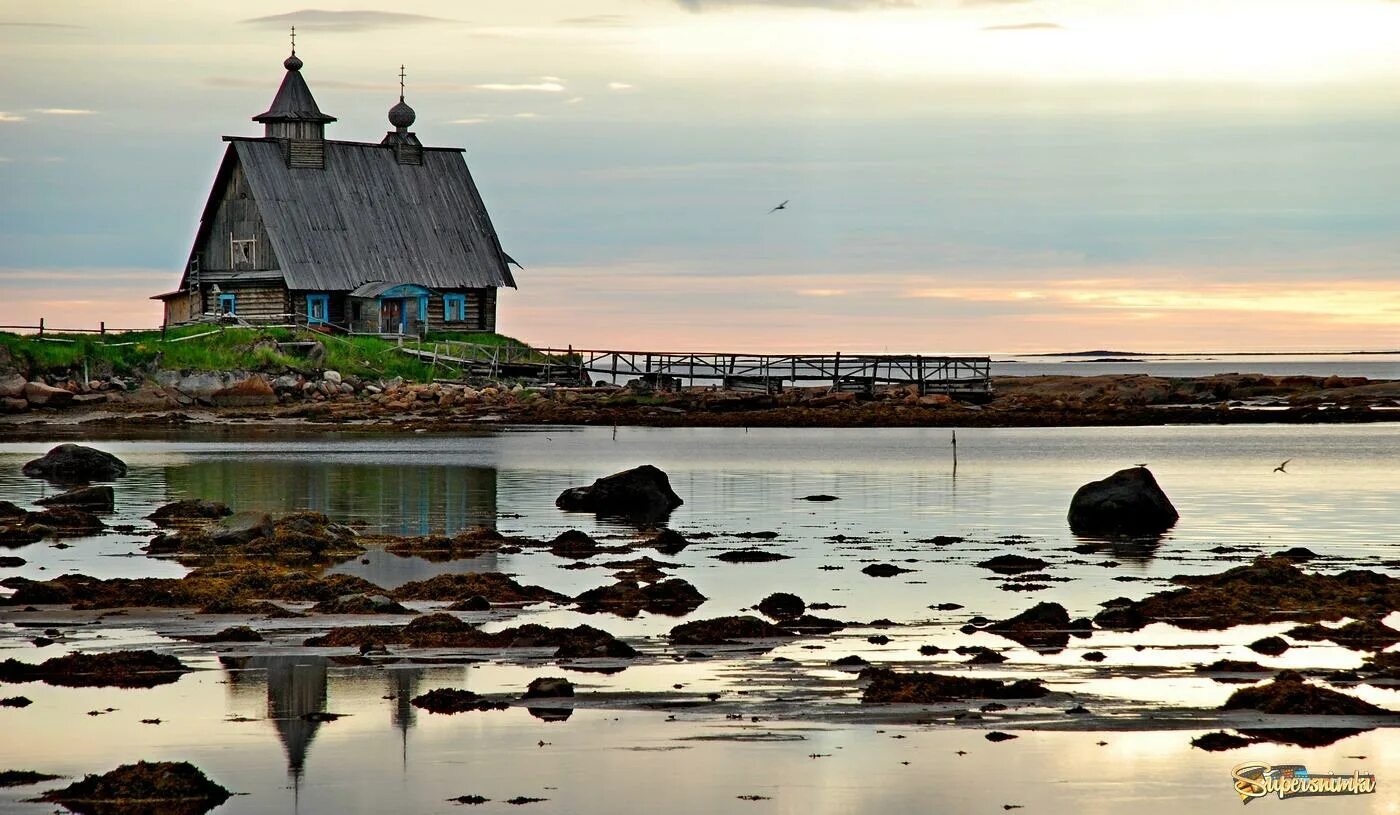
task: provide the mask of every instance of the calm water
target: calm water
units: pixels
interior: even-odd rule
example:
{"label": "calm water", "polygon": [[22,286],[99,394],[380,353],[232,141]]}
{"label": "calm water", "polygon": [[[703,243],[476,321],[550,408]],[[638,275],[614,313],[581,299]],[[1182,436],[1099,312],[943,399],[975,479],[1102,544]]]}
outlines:
{"label": "calm water", "polygon": [[[1333,558],[1315,565],[1326,570],[1400,559],[1400,427],[1366,426],[959,430],[956,472],[946,430],[743,430],[518,429],[471,436],[283,434],[214,430],[93,443],[124,458],[132,474],[116,483],[118,510],[108,523],[134,523],[164,501],[200,495],[247,509],[314,509],[400,535],[485,525],[541,538],[575,527],[602,537],[633,532],[553,508],[558,491],[642,462],[659,465],[686,502],[669,520],[676,530],[719,534],[665,560],[709,598],[694,617],[736,613],[778,589],[846,607],[826,613],[847,620],[894,619],[889,645],[870,645],[868,627],[795,642],[760,658],[677,663],[654,659],[612,676],[568,673],[580,687],[579,708],[567,722],[546,722],[520,709],[441,718],[402,705],[400,697],[443,685],[517,694],[531,678],[561,672],[550,659],[380,670],[341,667],[296,649],[300,620],[266,624],[271,646],[218,659],[160,635],[180,620],[102,629],[68,626],[68,640],[41,649],[0,628],[0,658],[45,659],[75,647],[160,644],[207,669],[166,687],[132,692],[3,686],[36,700],[27,710],[0,709],[0,766],[68,773],[103,770],[137,758],[189,759],[242,795],[219,812],[463,812],[448,797],[477,793],[496,800],[466,811],[587,812],[971,812],[1024,803],[1028,812],[1168,811],[1182,803],[1212,811],[1237,810],[1227,771],[1245,758],[1308,763],[1316,772],[1365,766],[1381,775],[1381,794],[1362,799],[1259,803],[1321,811],[1395,812],[1400,803],[1385,782],[1400,748],[1395,730],[1366,732],[1325,749],[1262,747],[1216,755],[1190,748],[1191,731],[1145,732],[1152,707],[1219,705],[1231,690],[1180,667],[1224,657],[1312,667],[1357,665],[1358,653],[1312,643],[1262,660],[1243,645],[1286,624],[1198,634],[1158,625],[1132,635],[1100,633],[1046,656],[985,633],[964,636],[956,630],[973,614],[1002,618],[1044,599],[1063,603],[1073,616],[1093,614],[1104,599],[1156,592],[1166,576],[1233,566],[1205,550],[1220,544],[1266,551],[1301,545]],[[856,698],[847,678],[826,664],[855,652],[873,661],[962,670],[955,655],[929,661],[917,647],[988,644],[1012,659],[979,675],[1041,677],[1098,710],[1122,711],[1128,732],[1030,732],[1002,745],[948,725],[888,727],[841,723]],[[1078,555],[1063,516],[1078,485],[1135,463],[1148,463],[1183,515],[1179,526],[1155,545],[1109,545]],[[568,594],[611,582],[608,569],[566,570],[559,558],[535,551],[443,565],[378,553],[340,567],[388,587],[436,573],[490,567]],[[29,562],[0,574],[45,577],[69,571],[105,576],[179,575],[181,566],[139,555],[146,536],[103,535],[61,549],[42,543],[11,551]],[[635,620],[544,607],[494,614],[489,624],[596,624],[655,652],[675,619],[645,615]],[[670,714],[591,703],[625,690],[690,697],[711,689],[774,718],[756,724],[701,712]],[[1009,592],[975,562],[1006,551],[1040,555],[1064,581],[1032,594]],[[19,465],[53,446],[45,441],[0,442],[0,496],[24,504],[55,489],[18,475]],[[793,558],[769,564],[724,564],[711,556],[746,544],[724,534],[761,529],[780,534],[770,545]],[[832,686],[810,702],[829,716],[779,703],[797,675]],[[867,578],[859,569],[872,561],[896,562],[915,571],[890,579]],[[1400,692],[1364,687],[1356,694],[1400,711]],[[695,737],[752,732],[785,734],[782,740],[714,741]],[[8,791],[0,809],[39,813],[47,807],[15,803],[31,791]],[[297,717],[316,709],[353,714],[318,726]],[[916,541],[936,534],[968,536],[964,543],[942,548]],[[499,802],[517,795],[550,800],[517,808]],[[777,655],[797,661],[781,672],[764,666]],[[1101,667],[1080,659],[1087,649],[1109,655]],[[964,604],[955,614],[928,610],[940,601]],[[819,504],[796,500],[818,492],[842,498]],[[1286,457],[1289,474],[1271,472]]]}

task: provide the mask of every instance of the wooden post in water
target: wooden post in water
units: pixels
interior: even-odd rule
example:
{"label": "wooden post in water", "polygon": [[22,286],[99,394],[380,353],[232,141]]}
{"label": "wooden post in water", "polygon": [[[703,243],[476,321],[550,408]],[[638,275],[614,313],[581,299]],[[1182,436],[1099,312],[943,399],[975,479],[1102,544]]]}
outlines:
{"label": "wooden post in water", "polygon": [[953,456],[953,475],[956,476],[958,464],[957,445],[956,431],[955,428],[952,432],[952,437],[951,441]]}
{"label": "wooden post in water", "polygon": [[835,355],[832,376],[832,390],[839,390],[840,384],[840,370],[841,352],[837,351]]}

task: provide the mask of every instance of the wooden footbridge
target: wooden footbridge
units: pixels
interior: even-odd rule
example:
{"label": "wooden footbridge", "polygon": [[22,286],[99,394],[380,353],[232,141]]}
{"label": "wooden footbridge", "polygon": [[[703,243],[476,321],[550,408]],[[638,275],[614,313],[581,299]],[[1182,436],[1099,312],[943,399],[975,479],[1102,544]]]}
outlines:
{"label": "wooden footbridge", "polygon": [[598,379],[620,385],[636,379],[660,389],[714,385],[733,390],[775,393],[789,387],[827,387],[842,391],[870,392],[882,386],[916,386],[920,394],[943,394],[972,398],[991,395],[990,357],[836,354],[826,355],[776,355],[721,353],[675,353],[603,350],[533,348],[512,345],[496,346],[454,342],[425,342],[401,347],[397,350],[441,368],[446,377],[455,372],[457,378],[519,378],[559,384],[586,385]]}

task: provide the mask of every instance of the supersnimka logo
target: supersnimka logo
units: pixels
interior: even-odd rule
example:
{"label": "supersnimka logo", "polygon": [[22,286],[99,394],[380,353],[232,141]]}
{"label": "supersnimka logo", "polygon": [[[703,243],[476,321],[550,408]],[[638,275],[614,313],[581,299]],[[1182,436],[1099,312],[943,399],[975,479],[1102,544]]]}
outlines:
{"label": "supersnimka logo", "polygon": [[1305,765],[1276,765],[1260,762],[1247,762],[1235,766],[1232,771],[1233,787],[1245,805],[1254,800],[1275,796],[1281,800],[1310,797],[1372,794],[1378,789],[1375,774],[1354,771],[1349,774],[1327,773],[1311,773]]}

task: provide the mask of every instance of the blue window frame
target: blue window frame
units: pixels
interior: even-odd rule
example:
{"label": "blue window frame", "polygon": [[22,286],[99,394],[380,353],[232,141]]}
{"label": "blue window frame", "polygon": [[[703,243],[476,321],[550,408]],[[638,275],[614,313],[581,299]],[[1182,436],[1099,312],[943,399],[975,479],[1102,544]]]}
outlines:
{"label": "blue window frame", "polygon": [[466,311],[465,307],[466,299],[464,295],[460,294],[453,294],[449,293],[444,295],[444,320],[447,322],[460,322],[466,319],[465,315]]}
{"label": "blue window frame", "polygon": [[307,294],[306,299],[308,324],[312,325],[329,323],[329,298],[327,294],[319,293],[317,294]]}
{"label": "blue window frame", "polygon": [[428,297],[424,296],[419,298],[418,318],[420,323],[427,323],[427,313]]}
{"label": "blue window frame", "polygon": [[218,296],[218,314],[236,314],[236,295],[231,293],[220,293]]}

